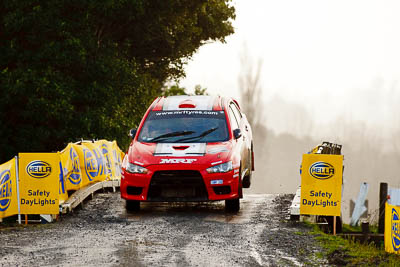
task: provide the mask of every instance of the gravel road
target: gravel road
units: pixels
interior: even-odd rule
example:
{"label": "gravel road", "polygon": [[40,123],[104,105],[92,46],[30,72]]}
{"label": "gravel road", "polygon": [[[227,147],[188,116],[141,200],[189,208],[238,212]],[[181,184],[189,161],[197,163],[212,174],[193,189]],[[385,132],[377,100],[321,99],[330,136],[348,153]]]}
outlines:
{"label": "gravel road", "polygon": [[318,266],[326,264],[315,255],[321,250],[310,235],[302,234],[310,230],[304,226],[286,221],[288,207],[292,196],[284,195],[245,195],[241,202],[241,211],[236,214],[224,212],[224,202],[200,203],[142,203],[142,210],[134,215],[125,212],[124,201],[120,199],[119,193],[99,193],[91,200],[85,203],[84,207],[60,218],[56,223],[13,228],[0,228],[0,266],[294,266],[313,265]]}

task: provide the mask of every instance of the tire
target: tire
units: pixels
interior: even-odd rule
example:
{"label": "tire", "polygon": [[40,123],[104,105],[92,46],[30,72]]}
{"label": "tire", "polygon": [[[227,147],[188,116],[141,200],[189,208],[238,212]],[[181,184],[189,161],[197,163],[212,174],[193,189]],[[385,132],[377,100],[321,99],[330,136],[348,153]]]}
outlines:
{"label": "tire", "polygon": [[[248,172],[249,174],[247,176],[243,177],[242,186],[244,188],[250,188],[252,175],[252,171],[254,170],[254,153],[252,148],[249,152],[249,156],[248,169],[249,170]],[[253,145],[252,146],[253,148]]]}
{"label": "tire", "polygon": [[140,201],[132,200],[126,200],[126,211],[131,212],[136,212],[140,211]]}
{"label": "tire", "polygon": [[251,171],[254,171],[255,169],[254,154],[253,145],[252,143],[251,152]]}
{"label": "tire", "polygon": [[225,200],[225,210],[229,212],[238,212],[240,209],[240,199],[238,198],[236,199]]}
{"label": "tire", "polygon": [[251,184],[251,172],[250,170],[250,174],[244,177],[242,183],[242,187],[245,188],[249,188]]}

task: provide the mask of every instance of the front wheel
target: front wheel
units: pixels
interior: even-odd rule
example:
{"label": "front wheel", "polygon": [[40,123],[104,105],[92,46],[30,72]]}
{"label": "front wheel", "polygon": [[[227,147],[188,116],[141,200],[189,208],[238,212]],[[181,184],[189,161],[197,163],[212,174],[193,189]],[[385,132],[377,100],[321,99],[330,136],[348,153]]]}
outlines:
{"label": "front wheel", "polygon": [[132,200],[126,200],[126,210],[129,212],[135,212],[140,211],[140,201]]}
{"label": "front wheel", "polygon": [[249,172],[251,173],[249,174],[243,178],[242,184],[243,188],[250,188],[251,182],[251,177],[252,175],[250,170]]}
{"label": "front wheel", "polygon": [[240,209],[240,199],[239,198],[235,199],[225,200],[225,207],[226,211],[233,212],[238,212]]}

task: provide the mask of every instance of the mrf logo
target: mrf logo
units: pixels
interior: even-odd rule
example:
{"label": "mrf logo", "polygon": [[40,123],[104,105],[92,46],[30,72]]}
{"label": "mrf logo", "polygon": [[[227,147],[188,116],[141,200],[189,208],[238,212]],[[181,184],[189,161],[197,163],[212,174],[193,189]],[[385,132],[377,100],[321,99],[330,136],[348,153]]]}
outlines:
{"label": "mrf logo", "polygon": [[26,170],[27,174],[32,177],[35,178],[39,179],[44,178],[50,175],[52,171],[52,168],[50,164],[44,161],[36,160],[31,162],[27,165]]}
{"label": "mrf logo", "polygon": [[391,231],[391,236],[393,248],[396,252],[397,251],[400,249],[400,220],[399,215],[396,210],[397,209],[392,208],[391,222],[392,226]]}
{"label": "mrf logo", "polygon": [[329,163],[325,162],[316,162],[310,166],[309,170],[309,174],[313,177],[317,179],[324,180],[328,179],[334,176],[335,172],[334,166]]}
{"label": "mrf logo", "polygon": [[81,175],[80,170],[79,159],[78,155],[72,147],[70,150],[70,159],[72,163],[72,171],[69,176],[68,179],[72,184],[79,184],[81,181]]}
{"label": "mrf logo", "polygon": [[160,164],[177,163],[191,164],[192,163],[198,159],[176,159],[172,158],[170,159],[161,159]]}
{"label": "mrf logo", "polygon": [[9,206],[11,202],[12,196],[12,186],[10,170],[4,170],[0,175],[0,211],[6,211]]}

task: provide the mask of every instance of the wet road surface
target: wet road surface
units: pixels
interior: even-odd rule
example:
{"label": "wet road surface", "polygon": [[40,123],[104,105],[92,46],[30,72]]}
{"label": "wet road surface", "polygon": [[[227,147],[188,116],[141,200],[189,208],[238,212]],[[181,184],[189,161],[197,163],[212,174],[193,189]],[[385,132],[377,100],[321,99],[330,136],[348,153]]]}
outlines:
{"label": "wet road surface", "polygon": [[125,212],[124,201],[120,199],[119,193],[100,193],[86,203],[82,209],[61,217],[57,223],[25,227],[14,229],[0,229],[0,266],[285,266],[320,265],[324,263],[315,255],[320,249],[311,236],[304,233],[310,230],[301,224],[294,224],[286,221],[287,213],[290,197],[282,195],[246,195],[241,201],[241,210],[237,214],[225,212],[224,202],[200,203],[142,203],[142,208],[140,212],[132,214]]}

